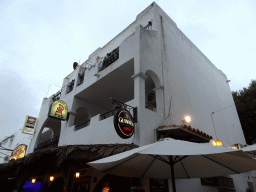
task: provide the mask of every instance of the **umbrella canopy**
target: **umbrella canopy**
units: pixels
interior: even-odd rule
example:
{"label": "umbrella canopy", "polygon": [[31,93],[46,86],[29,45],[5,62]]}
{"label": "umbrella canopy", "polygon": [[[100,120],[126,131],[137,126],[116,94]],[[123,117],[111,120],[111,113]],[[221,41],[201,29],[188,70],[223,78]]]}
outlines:
{"label": "umbrella canopy", "polygon": [[252,145],[245,147],[240,150],[242,150],[248,154],[250,156],[254,158],[255,158],[256,152],[256,144],[255,144],[253,145]]}
{"label": "umbrella canopy", "polygon": [[103,172],[107,172],[115,175],[131,177],[162,178],[167,179],[172,177],[173,187],[175,188],[174,178],[175,179],[198,178],[207,177],[221,176],[245,172],[251,171],[256,169],[256,161],[242,151],[221,147],[213,146],[209,144],[202,144],[176,140],[166,140],[155,143],[115,155],[89,163],[87,164]]}

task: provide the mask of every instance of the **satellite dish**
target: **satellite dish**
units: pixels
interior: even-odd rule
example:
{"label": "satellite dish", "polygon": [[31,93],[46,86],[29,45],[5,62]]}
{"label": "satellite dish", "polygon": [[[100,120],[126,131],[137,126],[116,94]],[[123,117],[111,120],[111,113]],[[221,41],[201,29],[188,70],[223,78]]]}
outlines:
{"label": "satellite dish", "polygon": [[73,64],[73,68],[74,70],[79,66],[77,62],[74,62]]}

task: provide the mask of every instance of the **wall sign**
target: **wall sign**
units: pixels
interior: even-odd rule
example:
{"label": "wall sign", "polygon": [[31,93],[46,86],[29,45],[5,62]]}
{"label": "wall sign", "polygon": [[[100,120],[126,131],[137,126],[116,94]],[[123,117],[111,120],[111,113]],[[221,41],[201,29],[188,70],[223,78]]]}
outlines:
{"label": "wall sign", "polygon": [[10,158],[10,162],[11,161],[22,158],[24,157],[26,153],[27,145],[23,144],[22,144],[18,146],[14,149]]}
{"label": "wall sign", "polygon": [[27,116],[26,119],[24,127],[22,132],[25,133],[30,134],[34,134],[34,131],[37,120],[37,118],[29,116]]}
{"label": "wall sign", "polygon": [[65,120],[67,119],[68,109],[67,105],[64,101],[58,100],[56,100],[51,106],[49,110],[48,116],[51,117],[56,118],[61,120]]}
{"label": "wall sign", "polygon": [[133,118],[130,112],[123,108],[119,108],[116,112],[114,116],[114,126],[117,133],[121,138],[126,139],[130,138],[133,134],[134,130],[134,123]]}
{"label": "wall sign", "polygon": [[150,192],[169,192],[168,181],[167,179],[150,179]]}

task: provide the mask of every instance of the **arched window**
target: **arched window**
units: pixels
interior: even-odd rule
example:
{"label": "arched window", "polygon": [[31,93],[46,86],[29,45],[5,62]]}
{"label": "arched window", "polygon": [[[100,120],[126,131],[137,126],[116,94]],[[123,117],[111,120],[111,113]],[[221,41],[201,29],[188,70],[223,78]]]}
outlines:
{"label": "arched window", "polygon": [[57,147],[61,130],[61,122],[60,120],[48,117],[44,123],[39,134],[37,138],[36,147],[36,148],[40,149],[45,148],[50,148]]}
{"label": "arched window", "polygon": [[152,111],[157,112],[156,93],[155,95],[154,87],[155,88],[156,88],[155,84],[153,80],[149,75],[148,77],[145,81],[145,108],[146,108]]}

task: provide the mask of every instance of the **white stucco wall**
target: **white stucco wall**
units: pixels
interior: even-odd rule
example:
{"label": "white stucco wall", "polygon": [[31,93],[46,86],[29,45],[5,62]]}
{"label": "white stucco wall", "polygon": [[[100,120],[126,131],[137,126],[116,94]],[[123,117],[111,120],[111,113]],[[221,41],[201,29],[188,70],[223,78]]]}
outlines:
{"label": "white stucco wall", "polygon": [[[26,154],[28,154],[28,149],[30,145],[33,135],[22,133],[22,129],[19,129],[18,131],[2,140],[1,142],[5,140],[5,139],[9,140],[4,144],[2,144],[3,147],[9,149],[13,150],[18,146],[22,144],[28,145],[27,146],[27,150]],[[10,157],[12,153],[12,151],[4,150],[0,149],[0,154],[1,158],[0,159],[0,163],[8,163]],[[8,156],[8,160],[6,161],[5,162],[4,158],[7,154]]]}
{"label": "white stucco wall", "polygon": [[[78,72],[81,72],[81,66],[85,67],[86,63],[84,63],[70,74],[64,79],[61,98],[68,105],[69,111],[75,112],[76,109],[81,106],[92,108],[99,113],[91,118],[90,125],[75,131],[75,127],[72,123],[74,120],[74,114],[70,114],[70,121],[61,121],[61,129],[59,145],[127,143],[135,143],[141,146],[155,142],[154,132],[161,120],[168,115],[171,101],[170,117],[165,121],[165,125],[172,124],[181,125],[185,114],[192,117],[191,127],[196,128],[210,135],[215,139],[220,139],[226,147],[238,143],[245,144],[245,140],[234,103],[226,75],[215,67],[191,41],[178,29],[176,24],[166,15],[160,7],[154,3],[138,15],[135,21],[107,44],[90,55],[88,59],[94,63],[97,55],[103,57],[114,49],[119,46],[119,59],[102,71],[98,73],[98,65],[85,70],[84,83],[77,87]],[[105,110],[88,102],[79,100],[75,96],[89,87],[100,79],[104,79],[108,74],[130,60],[133,60],[134,68],[134,75],[131,77],[134,81],[134,99],[126,104],[137,107],[138,111],[138,121],[135,125],[135,135],[128,139],[123,139],[118,136],[114,128],[113,121],[113,116],[103,120],[99,120],[99,114]],[[151,76],[156,86],[157,112],[151,111],[145,108],[145,75]],[[202,186],[199,179],[192,179],[188,180],[176,180],[177,187],[177,191],[209,191],[213,192],[217,191],[217,187]],[[47,117],[49,108],[52,102],[52,98],[44,98],[39,115],[35,133],[29,152],[33,152],[38,136]],[[251,173],[232,176],[237,190],[245,191],[248,178]],[[66,94],[67,83],[72,81],[72,79],[76,79],[74,88],[70,93]],[[146,30],[143,26],[147,25],[148,21],[152,21],[152,27]],[[98,77],[94,76],[97,73],[101,75]]]}

